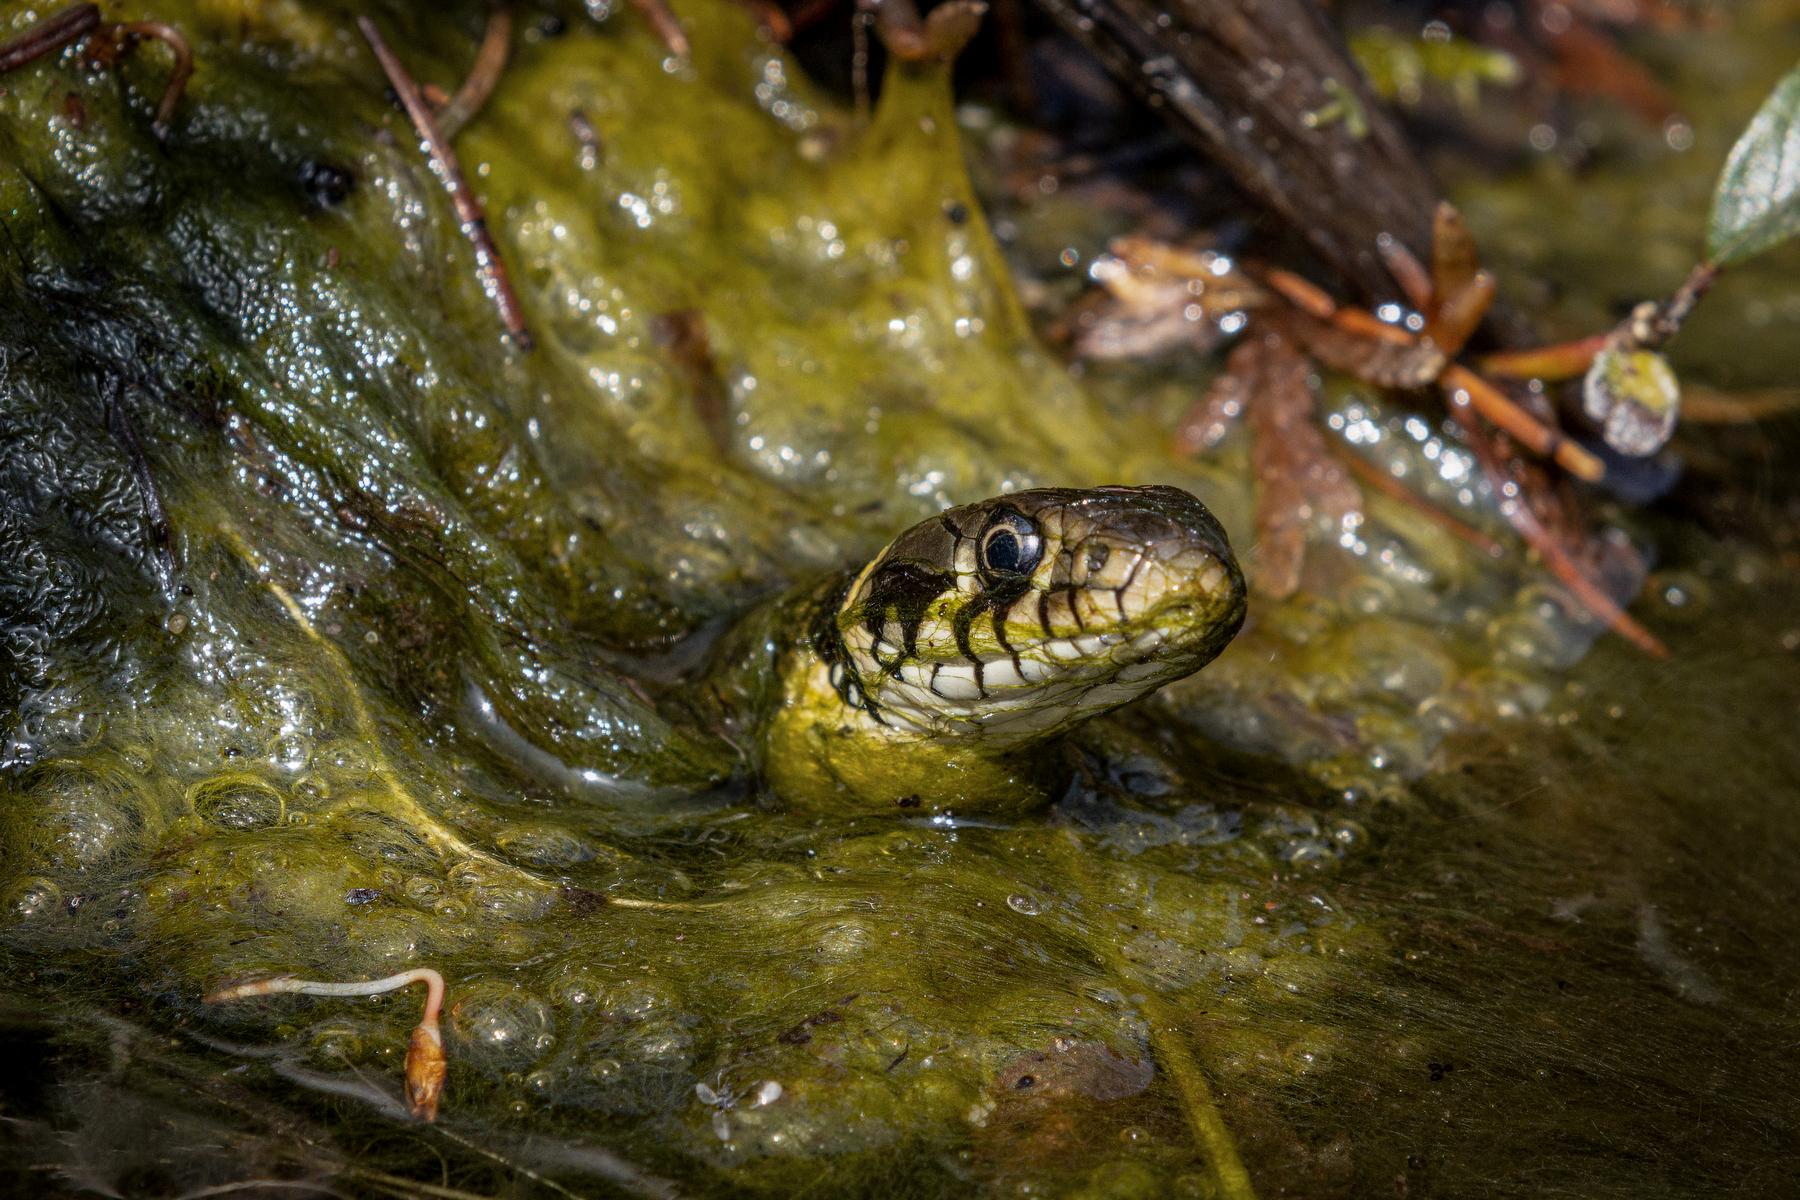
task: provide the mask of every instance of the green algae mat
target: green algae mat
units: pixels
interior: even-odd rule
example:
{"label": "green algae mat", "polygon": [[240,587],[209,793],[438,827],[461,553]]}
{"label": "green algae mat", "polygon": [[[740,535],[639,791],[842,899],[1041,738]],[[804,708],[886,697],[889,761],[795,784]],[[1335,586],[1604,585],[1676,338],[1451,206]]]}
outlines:
{"label": "green algae mat", "polygon": [[[1022,816],[795,807],[750,769],[760,712],[708,687],[708,660],[810,586],[946,507],[1029,487],[1169,483],[1201,497],[1255,562],[1251,454],[1240,433],[1196,461],[1166,450],[1211,361],[1073,371],[1035,335],[1022,295],[1066,282],[1046,249],[1090,256],[1116,228],[1059,200],[1027,209],[993,185],[1005,122],[953,100],[944,68],[896,68],[865,126],[727,3],[683,3],[692,57],[672,60],[633,12],[519,8],[513,63],[454,146],[516,286],[535,349],[506,338],[458,216],[354,22],[371,16],[417,78],[453,92],[475,58],[485,6],[172,0],[104,17],[168,21],[192,42],[196,69],[165,134],[153,127],[170,60],[154,43],[107,67],[67,50],[0,79],[0,1054],[0,1177],[13,1195],[1406,1197],[1783,1195],[1800,1187],[1800,962],[1791,945],[1800,863],[1800,426],[1789,420],[1681,432],[1687,479],[1654,509],[1596,500],[1604,527],[1657,561],[1634,613],[1671,647],[1660,662],[1603,633],[1509,535],[1468,453],[1435,414],[1330,375],[1314,382],[1327,429],[1504,543],[1494,557],[1377,496],[1348,536],[1318,530],[1296,595],[1252,600],[1249,627],[1213,667],[1080,730],[1046,754],[1057,798]],[[1555,337],[1589,334],[1692,264],[1719,161],[1769,85],[1800,53],[1791,11],[1737,10],[1733,30],[1651,42],[1694,122],[1691,150],[1640,138],[1579,177],[1545,156],[1499,178],[1448,180],[1514,301]],[[1750,390],[1795,382],[1800,305],[1791,247],[1734,272],[1672,349],[1685,379]],[[435,1123],[410,1118],[400,1073],[420,995],[202,1002],[219,985],[266,976],[362,981],[426,966],[443,973],[449,1079]],[[46,12],[0,3],[6,37]]]}

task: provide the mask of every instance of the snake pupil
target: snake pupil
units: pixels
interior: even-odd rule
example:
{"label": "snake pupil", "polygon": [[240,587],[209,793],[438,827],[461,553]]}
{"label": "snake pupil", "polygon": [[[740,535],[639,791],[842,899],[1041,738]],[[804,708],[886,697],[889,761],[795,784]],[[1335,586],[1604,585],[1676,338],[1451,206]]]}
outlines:
{"label": "snake pupil", "polygon": [[984,571],[994,575],[1009,576],[1029,575],[1037,565],[1042,553],[1042,543],[1036,528],[1028,519],[1014,511],[1002,510],[990,523],[981,540],[981,565]]}

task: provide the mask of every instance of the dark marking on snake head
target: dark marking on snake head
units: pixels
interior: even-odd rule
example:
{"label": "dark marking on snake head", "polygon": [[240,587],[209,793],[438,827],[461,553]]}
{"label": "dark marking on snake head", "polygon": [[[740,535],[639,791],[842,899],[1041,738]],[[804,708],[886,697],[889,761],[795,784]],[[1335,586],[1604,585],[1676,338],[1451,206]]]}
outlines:
{"label": "dark marking on snake head", "polygon": [[891,663],[883,664],[889,674],[897,674],[902,662],[916,656],[918,632],[932,605],[943,593],[955,587],[955,574],[935,570],[925,562],[909,557],[882,564],[871,579],[868,598],[862,603],[858,619],[876,641],[881,641],[889,616],[900,624],[903,637],[901,652]]}

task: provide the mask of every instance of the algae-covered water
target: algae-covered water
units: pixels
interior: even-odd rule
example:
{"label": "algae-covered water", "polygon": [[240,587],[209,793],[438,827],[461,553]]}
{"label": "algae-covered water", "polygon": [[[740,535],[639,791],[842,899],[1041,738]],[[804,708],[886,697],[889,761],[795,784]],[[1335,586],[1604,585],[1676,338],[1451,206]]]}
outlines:
{"label": "algae-covered water", "polygon": [[[953,102],[946,69],[896,68],[865,128],[728,3],[684,2],[692,60],[671,60],[632,12],[525,6],[500,90],[455,144],[517,284],[536,349],[506,340],[448,201],[353,22],[372,14],[420,80],[452,90],[475,58],[485,7],[173,0],[146,11],[193,41],[197,71],[166,138],[151,129],[168,62],[152,44],[111,68],[59,54],[0,78],[0,891],[4,897],[0,1174],[12,1194],[417,1196],[1537,1196],[1784,1195],[1800,1181],[1800,958],[1791,950],[1800,798],[1800,423],[1688,426],[1638,488],[1682,477],[1653,504],[1589,495],[1595,526],[1652,570],[1633,611],[1672,651],[1659,661],[1600,631],[1511,538],[1468,451],[1430,405],[1327,376],[1315,383],[1327,434],[1505,543],[1495,559],[1375,495],[1353,530],[1318,528],[1295,596],[1254,598],[1247,632],[1207,671],[1081,731],[1054,752],[1061,798],[1031,816],[795,809],[750,769],[759,714],[722,704],[703,685],[710,649],[772,598],[864,561],[896,532],[946,506],[1028,486],[1168,482],[1201,495],[1254,566],[1253,485],[1243,430],[1197,461],[1168,452],[1172,429],[1218,363],[1202,356],[1073,371],[1033,326],[1120,221],[1076,188],[1024,201],[998,184],[1019,131],[993,109]],[[1685,106],[1691,149],[1600,106],[1583,127],[1587,150],[1438,165],[1512,300],[1551,336],[1585,336],[1686,273],[1719,161],[1768,86],[1800,52],[1794,12],[1762,4],[1715,28],[1633,41]],[[1688,381],[1745,390],[1793,384],[1800,304],[1789,250],[1729,276],[1671,350]],[[450,1080],[436,1124],[412,1122],[398,1098],[413,995],[200,1002],[218,984],[280,972],[351,981],[423,965],[444,972]],[[21,28],[44,10],[3,3],[0,28]]]}

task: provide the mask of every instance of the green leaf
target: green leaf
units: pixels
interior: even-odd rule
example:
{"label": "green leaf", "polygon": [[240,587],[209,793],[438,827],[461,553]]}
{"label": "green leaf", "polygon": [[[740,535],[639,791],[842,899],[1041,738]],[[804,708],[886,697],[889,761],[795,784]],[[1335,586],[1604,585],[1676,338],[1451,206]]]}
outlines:
{"label": "green leaf", "polygon": [[1800,230],[1800,67],[1796,67],[1778,82],[1732,150],[1718,182],[1707,233],[1707,258],[1716,267],[1738,262],[1777,245]]}

